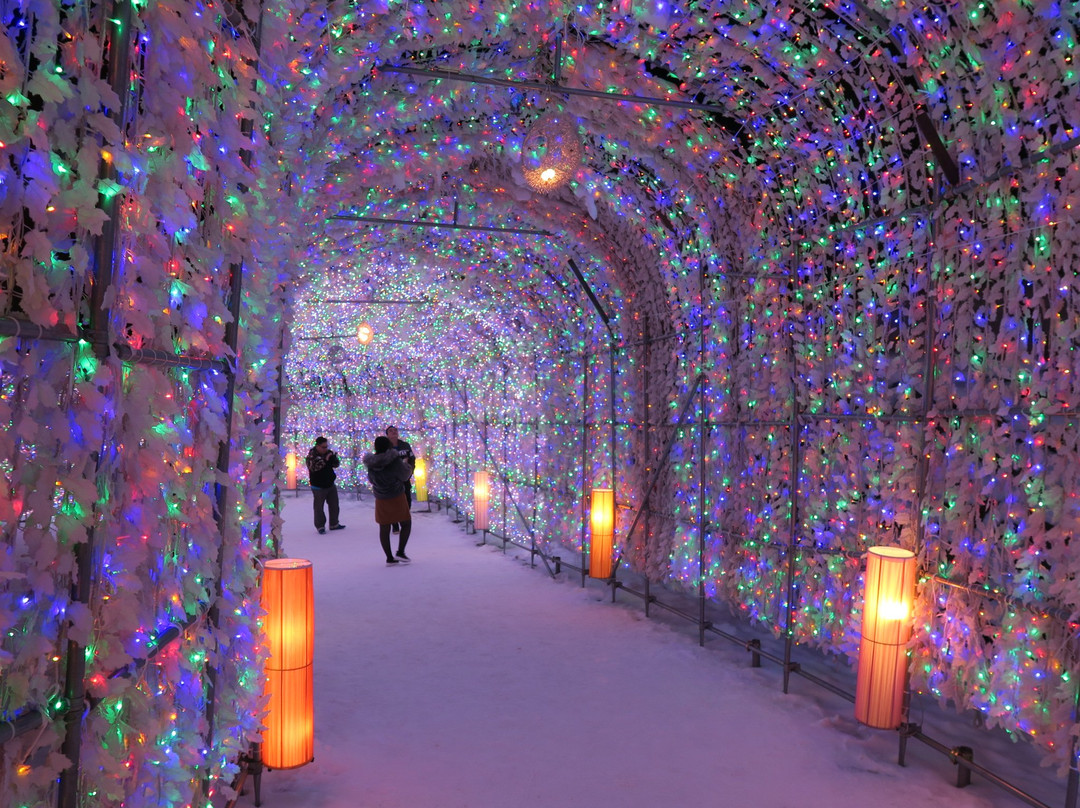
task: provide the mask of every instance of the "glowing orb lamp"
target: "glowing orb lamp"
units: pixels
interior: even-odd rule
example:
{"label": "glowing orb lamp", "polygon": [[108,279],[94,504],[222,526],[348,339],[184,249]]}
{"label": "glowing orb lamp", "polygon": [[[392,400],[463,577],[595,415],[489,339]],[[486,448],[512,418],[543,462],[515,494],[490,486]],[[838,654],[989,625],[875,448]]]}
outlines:
{"label": "glowing orb lamp", "polygon": [[867,554],[864,601],[856,690],[855,716],[858,721],[871,727],[885,729],[896,729],[903,721],[903,699],[907,682],[908,660],[906,645],[912,636],[913,626],[912,616],[917,572],[915,555],[911,551],[896,547],[871,547]]}
{"label": "glowing orb lamp", "polygon": [[374,329],[368,322],[362,322],[357,329],[357,340],[363,345],[370,343],[374,335]]}
{"label": "glowing orb lamp", "polygon": [[553,192],[570,180],[581,166],[583,151],[575,120],[566,115],[547,114],[535,121],[522,142],[522,170],[526,183],[535,190],[544,193]]}
{"label": "glowing orb lamp", "polygon": [[265,561],[263,568],[261,605],[266,612],[263,622],[269,656],[265,672],[266,691],[269,696],[268,711],[261,749],[262,763],[272,769],[290,769],[312,762],[314,753],[313,654],[314,632],[314,603],[312,562],[303,559],[283,558]]}

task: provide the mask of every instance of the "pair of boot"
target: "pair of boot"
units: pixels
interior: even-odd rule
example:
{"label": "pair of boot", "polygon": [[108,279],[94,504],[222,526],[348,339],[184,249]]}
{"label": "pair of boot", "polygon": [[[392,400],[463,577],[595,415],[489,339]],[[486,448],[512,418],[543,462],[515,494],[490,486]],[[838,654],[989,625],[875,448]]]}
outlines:
{"label": "pair of boot", "polygon": [[411,560],[405,553],[403,550],[399,550],[394,557],[388,557],[386,561],[387,565],[397,564],[405,562],[410,562]]}

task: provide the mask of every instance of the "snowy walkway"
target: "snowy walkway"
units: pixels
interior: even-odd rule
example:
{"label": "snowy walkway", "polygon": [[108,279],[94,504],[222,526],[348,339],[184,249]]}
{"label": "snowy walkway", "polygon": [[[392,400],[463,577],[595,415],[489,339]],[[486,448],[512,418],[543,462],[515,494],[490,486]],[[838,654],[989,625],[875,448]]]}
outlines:
{"label": "snowy walkway", "polygon": [[[286,497],[285,554],[314,561],[316,592],[316,760],[298,770],[264,773],[261,792],[265,808],[681,808],[685,807],[826,808],[845,806],[884,808],[1014,808],[1023,804],[983,781],[963,791],[951,787],[954,771],[947,759],[913,743],[906,770],[895,765],[896,735],[866,730],[853,722],[850,704],[806,682],[794,681],[791,695],[782,695],[776,666],[751,669],[744,650],[715,639],[703,648],[662,622],[644,618],[639,601],[612,607],[608,591],[592,581],[582,590],[576,577],[562,583],[493,547],[481,548],[443,513],[415,514],[410,566],[387,567],[379,549],[371,502],[343,502],[343,531],[317,536],[311,526],[310,498]],[[250,785],[239,806],[253,805]]]}

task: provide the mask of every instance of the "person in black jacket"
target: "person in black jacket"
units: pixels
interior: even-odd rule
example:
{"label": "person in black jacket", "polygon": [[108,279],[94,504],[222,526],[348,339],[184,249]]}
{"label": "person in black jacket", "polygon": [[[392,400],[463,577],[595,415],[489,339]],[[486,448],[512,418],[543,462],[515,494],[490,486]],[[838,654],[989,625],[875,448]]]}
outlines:
{"label": "person in black jacket", "polygon": [[314,524],[319,534],[326,534],[327,515],[324,511],[324,504],[329,507],[329,530],[339,530],[345,527],[339,520],[339,499],[335,482],[337,473],[333,470],[340,466],[340,461],[336,453],[330,450],[327,438],[318,436],[305,461],[309,476],[309,483],[313,493]]}
{"label": "person in black jacket", "polygon": [[[365,454],[362,460],[368,471],[368,476],[375,499],[375,519],[379,527],[380,542],[386,556],[386,564],[396,564],[410,560],[404,551],[411,532],[411,515],[405,489],[413,471],[404,461],[387,436],[378,436],[374,442],[374,453]],[[390,536],[392,524],[400,524],[400,530],[396,555],[391,552]]]}
{"label": "person in black jacket", "polygon": [[[415,469],[416,459],[411,446],[408,442],[400,439],[398,430],[396,426],[391,425],[386,427],[385,434],[389,439],[392,447],[406,464],[413,470]],[[411,509],[412,495],[411,480],[405,482],[405,494]],[[391,527],[393,533],[398,533],[400,528],[400,523],[395,523]]]}

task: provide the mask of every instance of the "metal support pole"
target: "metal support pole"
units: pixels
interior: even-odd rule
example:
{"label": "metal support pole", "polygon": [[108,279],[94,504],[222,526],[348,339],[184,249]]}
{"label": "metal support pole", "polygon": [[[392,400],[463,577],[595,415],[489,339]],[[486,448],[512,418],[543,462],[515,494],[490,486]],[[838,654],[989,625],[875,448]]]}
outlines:
{"label": "metal support pole", "polygon": [[[459,470],[457,446],[458,440],[458,425],[454,411],[457,396],[453,395],[456,391],[453,378],[449,378],[449,382],[451,393],[450,410],[451,446],[454,447],[454,455],[452,476],[453,482],[453,501],[455,506],[455,510],[460,514],[460,507]],[[461,519],[455,518],[454,523],[459,521]]]}
{"label": "metal support pole", "polygon": [[533,469],[533,506],[529,526],[531,547],[530,566],[535,566],[536,540],[536,527],[538,511],[539,492],[536,488],[539,480],[539,441],[540,421],[538,417],[534,421],[534,446]]}
{"label": "metal support pole", "polygon": [[747,649],[751,654],[751,667],[756,668],[761,668],[761,656],[760,651],[761,647],[761,643],[760,639],[755,638],[747,641]]}
{"label": "metal support pole", "polygon": [[[471,478],[471,468],[470,423],[475,427],[469,407],[468,389],[467,385],[462,385],[460,392],[463,406],[464,443],[464,448],[462,453],[464,462],[464,472],[463,483],[467,492],[463,498],[468,503],[473,506],[475,497],[474,484]],[[467,516],[466,521],[467,528],[471,517]],[[470,507],[466,513],[471,513],[474,508]]]}
{"label": "metal support pole", "polygon": [[[284,398],[284,390],[285,382],[284,361],[278,367],[278,381],[277,398],[273,406],[274,429],[274,444],[280,457],[283,422],[282,402]],[[280,485],[276,483],[274,487],[274,512],[280,516],[282,508],[282,490]],[[281,534],[280,530],[274,538],[274,557],[281,557],[282,549]],[[283,355],[285,328],[282,327],[280,343]],[[265,548],[260,541],[259,551],[260,555]],[[294,489],[294,496],[298,496],[298,484]]]}
{"label": "metal support pole", "polygon": [[958,767],[956,784],[957,788],[963,788],[969,786],[971,782],[972,769],[964,763],[974,761],[974,754],[972,748],[967,746],[958,746],[955,750],[955,761]]}
{"label": "metal support pole", "polygon": [[616,443],[617,439],[616,430],[616,366],[615,355],[616,349],[614,336],[609,327],[609,376],[609,393],[610,399],[609,403],[610,417],[610,442],[609,446],[610,460],[611,487],[617,495],[616,474]]}
{"label": "metal support pole", "polygon": [[[707,600],[705,582],[705,535],[707,525],[705,487],[706,483],[705,464],[705,453],[706,447],[705,434],[706,426],[703,415],[699,424],[699,432],[698,483],[699,487],[698,504],[698,546],[699,646],[704,646],[705,635],[708,624],[706,618],[706,604]],[[699,388],[700,402],[700,408],[703,413],[707,406],[704,383]]]}
{"label": "metal support pole", "polygon": [[[612,506],[613,510],[613,543],[615,538],[615,517],[618,511],[617,504],[618,491],[616,473],[616,386],[615,337],[609,324],[605,321],[608,327],[609,339],[609,413],[610,423],[609,446],[611,486],[613,494]],[[611,587],[611,598],[614,603],[618,588],[617,575],[617,568],[613,565],[608,579]]]}
{"label": "metal support pole", "polygon": [[[921,418],[925,419],[937,408],[934,401],[936,368],[935,335],[935,273],[929,271],[923,295],[925,318],[924,351],[924,392]],[[930,428],[929,423],[924,419],[921,432],[920,453],[917,464],[916,501],[920,506],[918,510],[915,534],[915,551],[920,557],[925,549],[928,510],[922,506],[926,501],[929,472],[928,432]],[[904,691],[902,705],[902,719],[906,724],[909,716],[911,696],[910,685],[910,668],[905,673]],[[932,213],[928,220],[930,250],[927,254],[927,266],[932,268],[934,237],[935,231]],[[967,771],[970,782],[970,769],[962,769]],[[940,183],[936,186],[940,195]]]}
{"label": "metal support pole", "polygon": [[[81,761],[83,705],[86,700],[86,647],[81,643],[68,640],[64,692],[69,707],[61,751],[70,763],[59,775],[56,797],[58,808],[74,808],[78,804]],[[120,229],[118,217],[119,194],[107,197],[99,195],[98,206],[106,214],[101,233],[95,244],[95,261],[89,310],[91,332],[101,334],[108,344],[109,311],[105,303],[106,292],[112,287]],[[110,17],[115,23],[107,27],[108,82],[119,100],[119,106],[110,116],[122,133],[130,102],[129,71],[134,9],[130,0],[114,0]],[[93,526],[88,529],[85,541],[74,548],[77,578],[70,587],[72,602],[92,606],[90,599],[98,578],[96,559],[100,532]],[[115,180],[116,170],[112,164],[102,161],[99,172],[104,179]],[[100,473],[103,448],[92,456],[95,480]],[[108,348],[95,344],[95,351],[101,359],[108,354]]]}
{"label": "metal support pole", "polygon": [[[787,548],[786,568],[786,610],[784,632],[783,693],[789,693],[790,676],[794,665],[792,661],[792,649],[794,637],[795,591],[795,565],[797,552],[799,523],[799,482],[801,466],[801,424],[799,416],[796,355],[794,341],[794,336],[789,328],[788,332],[791,367],[791,386],[792,406],[790,427],[791,433],[791,486],[790,530]],[[798,267],[798,254],[794,263]]]}
{"label": "metal support pole", "polygon": [[[228,477],[231,460],[236,384],[240,361],[238,351],[240,314],[242,299],[243,264],[231,264],[230,269],[230,297],[229,304],[232,321],[226,325],[224,341],[233,353],[235,365],[228,371],[225,398],[225,434],[219,445],[217,468],[219,474]],[[229,523],[228,515],[231,509],[233,486],[215,483],[215,509],[214,514],[219,530],[219,540],[217,564],[218,577],[215,586],[215,597],[208,614],[208,624],[214,630],[220,624],[220,602],[224,593],[223,575]],[[208,746],[213,744],[217,691],[217,667],[208,660],[205,666],[207,678],[206,714],[207,722],[206,742]]]}
{"label": "metal support pole", "polygon": [[699,646],[704,646],[707,623],[706,618],[705,555],[705,533],[707,525],[706,474],[706,450],[707,410],[706,382],[707,378],[705,368],[706,359],[705,310],[705,265],[703,259],[699,264],[699,299],[702,300],[699,315],[699,351],[698,368],[699,378],[704,379],[698,389],[700,398],[698,440],[698,550]]}
{"label": "metal support pole", "polygon": [[[643,323],[644,335],[643,380],[643,419],[644,429],[643,444],[644,466],[647,477],[651,471],[651,425],[650,414],[651,406],[649,395],[651,372],[651,345],[649,339],[650,334],[648,317],[646,316]],[[644,608],[645,616],[649,618],[652,599],[650,590],[651,586],[651,578],[649,574],[649,563],[651,558],[650,545],[651,526],[648,512],[645,513],[643,528],[643,550],[645,573],[645,589]],[[628,532],[627,541],[631,538]]]}
{"label": "metal support pole", "polygon": [[[509,423],[507,401],[508,403],[508,377],[509,369],[507,365],[503,365],[503,401],[501,425],[502,429],[502,460],[504,481],[509,476],[507,470],[509,465],[508,448],[508,441]],[[509,534],[509,526],[507,500],[507,492],[508,484],[504,482],[501,499],[502,503],[503,545],[504,553],[506,548],[506,538]]]}
{"label": "metal support pole", "polygon": [[583,391],[582,404],[581,479],[581,527],[582,562],[580,576],[580,586],[584,587],[590,555],[587,542],[586,531],[586,525],[588,517],[586,498],[588,494],[587,467],[588,454],[587,449],[588,438],[587,419],[587,412],[589,396],[588,381],[588,370],[589,356],[587,352],[582,355],[582,367]]}

